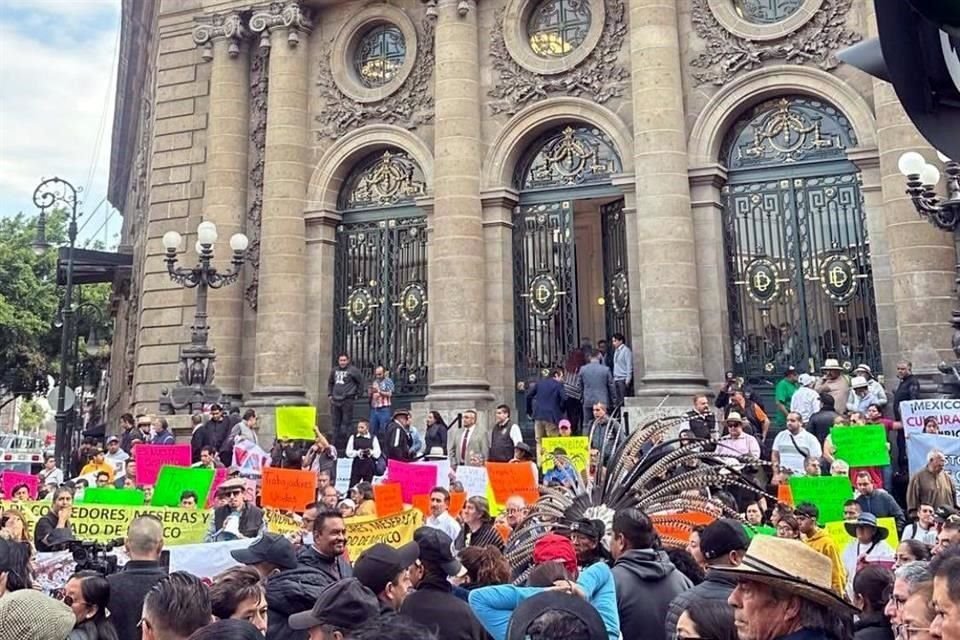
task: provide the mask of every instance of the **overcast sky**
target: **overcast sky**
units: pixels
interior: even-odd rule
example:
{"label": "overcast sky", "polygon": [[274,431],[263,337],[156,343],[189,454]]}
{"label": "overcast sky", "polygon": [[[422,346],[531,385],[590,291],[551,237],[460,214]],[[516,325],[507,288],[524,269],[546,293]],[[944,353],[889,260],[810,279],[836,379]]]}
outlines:
{"label": "overcast sky", "polygon": [[[0,0],[0,173],[0,216],[36,212],[31,195],[42,177],[59,176],[84,189],[80,235],[82,242],[95,233],[98,240],[106,238],[112,247],[120,227],[120,216],[104,201],[108,179],[120,16],[120,0]],[[108,212],[113,214],[104,228]]]}

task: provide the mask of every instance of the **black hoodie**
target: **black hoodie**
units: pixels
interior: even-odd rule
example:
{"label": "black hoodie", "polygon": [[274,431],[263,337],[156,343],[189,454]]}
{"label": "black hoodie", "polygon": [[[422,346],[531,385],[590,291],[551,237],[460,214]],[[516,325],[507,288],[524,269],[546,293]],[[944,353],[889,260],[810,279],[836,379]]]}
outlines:
{"label": "black hoodie", "polygon": [[666,640],[665,623],[670,603],[675,597],[693,586],[689,579],[676,569],[664,551],[649,549],[635,549],[626,552],[615,561],[612,571],[614,576],[622,637],[627,638],[642,638],[646,640]]}
{"label": "black hoodie", "polygon": [[301,565],[295,569],[283,571],[266,579],[266,596],[268,608],[268,630],[266,636],[267,640],[307,640],[308,631],[295,631],[288,626],[289,615],[311,610],[324,587],[335,582],[331,575],[311,566]]}

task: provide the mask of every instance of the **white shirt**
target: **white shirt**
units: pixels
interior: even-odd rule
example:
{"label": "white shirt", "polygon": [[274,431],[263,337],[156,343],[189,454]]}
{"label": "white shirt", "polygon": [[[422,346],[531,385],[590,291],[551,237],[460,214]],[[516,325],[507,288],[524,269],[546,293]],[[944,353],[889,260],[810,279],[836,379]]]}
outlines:
{"label": "white shirt", "polygon": [[848,596],[853,600],[853,582],[855,577],[860,556],[864,555],[867,562],[887,561],[891,562],[895,560],[895,554],[893,548],[885,541],[881,541],[875,544],[868,554],[871,544],[864,544],[855,539],[848,544],[841,555],[841,560],[846,570],[847,578],[846,588]]}
{"label": "white shirt", "polygon": [[64,480],[63,473],[59,468],[55,468],[50,471],[44,469],[38,474],[42,484],[45,485],[54,485],[58,486],[62,484]]}
{"label": "white shirt", "polygon": [[780,467],[790,469],[794,475],[801,476],[805,475],[804,464],[805,456],[797,447],[806,450],[808,456],[818,458],[822,457],[822,447],[815,436],[801,428],[801,430],[791,438],[791,434],[788,429],[781,432],[775,438],[772,449],[778,453]]}
{"label": "white shirt", "polygon": [[789,410],[800,414],[804,423],[807,423],[812,415],[821,410],[821,404],[818,393],[811,387],[801,387],[797,389],[792,397]]}
{"label": "white shirt", "polygon": [[914,522],[905,527],[900,537],[900,541],[912,539],[917,540],[925,544],[930,545],[936,544],[937,533],[937,529],[936,525],[931,525],[930,529],[923,529],[918,522]]}
{"label": "white shirt", "polygon": [[[509,430],[509,434],[515,446],[516,445],[523,441],[522,434],[520,428],[518,424],[515,423],[510,426]],[[498,424],[496,428],[501,428]]]}
{"label": "white shirt", "polygon": [[454,542],[458,537],[461,530],[461,525],[448,512],[444,512],[438,517],[430,516],[424,521],[425,526],[437,529],[446,533]]}

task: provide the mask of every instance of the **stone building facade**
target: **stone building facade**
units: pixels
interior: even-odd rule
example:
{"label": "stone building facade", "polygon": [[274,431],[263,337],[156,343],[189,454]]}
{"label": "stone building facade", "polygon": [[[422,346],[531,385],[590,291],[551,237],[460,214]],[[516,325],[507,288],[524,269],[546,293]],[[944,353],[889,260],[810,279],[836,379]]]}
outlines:
{"label": "stone building facade", "polygon": [[131,278],[119,284],[110,412],[155,411],[162,392],[177,381],[179,348],[188,342],[195,295],[167,277],[161,238],[170,229],[187,236],[182,262],[192,261],[195,227],[205,219],[218,224],[217,260],[227,266],[230,235],[241,230],[252,239],[242,282],[210,293],[209,323],[217,357],[217,385],[251,407],[312,402],[325,411],[327,375],[337,353],[347,351],[367,374],[385,364],[398,384],[398,402],[446,410],[520,403],[525,383],[580,344],[622,331],[633,348],[636,395],[649,405],[717,385],[728,368],[755,382],[778,377],[787,364],[814,371],[829,357],[893,374],[897,359],[912,359],[916,372],[931,372],[948,350],[955,258],[953,240],[919,218],[907,198],[895,163],[903,151],[916,148],[934,163],[935,155],[911,126],[890,86],[838,63],[836,51],[876,32],[871,1],[857,0],[481,0],[296,1],[259,4],[238,0],[125,1],[110,197],[124,215],[123,241],[135,256]]}

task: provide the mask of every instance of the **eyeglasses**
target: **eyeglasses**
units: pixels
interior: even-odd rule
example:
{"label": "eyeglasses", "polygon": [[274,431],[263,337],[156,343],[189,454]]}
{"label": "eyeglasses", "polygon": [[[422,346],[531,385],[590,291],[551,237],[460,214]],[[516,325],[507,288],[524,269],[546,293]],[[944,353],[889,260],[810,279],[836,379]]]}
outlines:
{"label": "eyeglasses", "polygon": [[910,638],[912,634],[930,632],[930,627],[914,627],[904,623],[896,626],[898,636],[904,638]]}
{"label": "eyeglasses", "polygon": [[240,495],[244,492],[243,491],[239,489],[234,490],[226,491],[223,494],[224,496],[229,497]]}
{"label": "eyeglasses", "polygon": [[78,600],[74,600],[72,596],[60,592],[53,594],[58,597],[63,603],[69,607],[71,607],[75,604],[86,606],[89,606],[89,604],[83,601]]}

